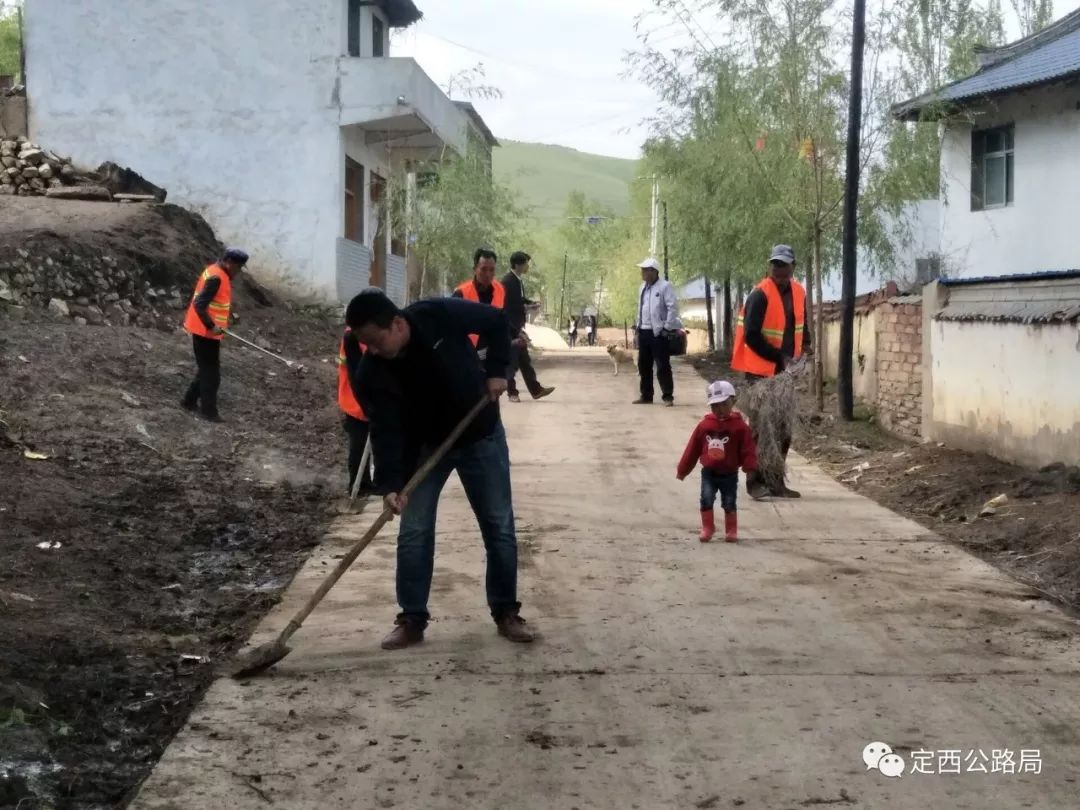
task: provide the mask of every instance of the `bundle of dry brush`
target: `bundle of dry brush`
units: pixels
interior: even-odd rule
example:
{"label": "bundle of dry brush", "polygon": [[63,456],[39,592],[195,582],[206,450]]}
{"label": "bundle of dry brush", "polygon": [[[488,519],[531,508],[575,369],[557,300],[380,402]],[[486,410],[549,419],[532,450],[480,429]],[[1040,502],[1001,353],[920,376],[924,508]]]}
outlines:
{"label": "bundle of dry brush", "polygon": [[784,439],[790,440],[800,421],[798,383],[809,367],[805,360],[801,360],[775,376],[757,381],[745,388],[739,397],[739,408],[746,416],[757,438],[758,469],[762,483],[772,490],[782,489],[786,478],[786,468],[783,450]]}

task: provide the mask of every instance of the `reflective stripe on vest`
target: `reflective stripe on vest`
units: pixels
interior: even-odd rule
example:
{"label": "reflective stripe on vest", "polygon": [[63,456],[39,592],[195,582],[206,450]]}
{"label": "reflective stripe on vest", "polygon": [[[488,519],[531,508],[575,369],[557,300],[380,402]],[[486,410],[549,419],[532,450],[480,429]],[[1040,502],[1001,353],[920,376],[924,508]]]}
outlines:
{"label": "reflective stripe on vest", "polygon": [[185,317],[184,327],[190,334],[211,339],[221,340],[222,336],[211,333],[204,324],[195,309],[195,301],[202,292],[207,282],[212,278],[220,278],[220,285],[218,291],[208,306],[208,314],[215,325],[222,329],[228,328],[231,308],[231,279],[224,269],[215,264],[206,268],[199,278]]}
{"label": "reflective stripe on vest", "polygon": [[[461,292],[464,299],[469,300],[476,303],[480,303],[479,293],[476,287],[474,279],[463,283],[456,288]],[[491,305],[499,309],[503,309],[505,304],[505,287],[498,281],[493,281],[493,292]],[[472,334],[469,337],[475,348],[478,344],[479,340],[479,335]]]}
{"label": "reflective stripe on vest", "polygon": [[[745,301],[738,314],[731,364],[732,369],[760,376],[770,377],[776,374],[775,363],[760,356],[746,344],[744,329]],[[778,349],[782,347],[786,321],[782,298],[777,285],[767,277],[754,288],[763,291],[767,299],[767,307],[761,330],[762,335],[767,342]],[[805,329],[805,288],[793,279],[791,283],[792,303],[794,314],[794,360],[802,356]]]}
{"label": "reflective stripe on vest", "polygon": [[[361,421],[367,421],[364,413],[353,392],[349,376],[345,347],[345,340],[349,338],[351,330],[347,328],[339,346],[338,363],[338,406],[346,414]],[[361,350],[366,352],[366,347],[360,343]]]}

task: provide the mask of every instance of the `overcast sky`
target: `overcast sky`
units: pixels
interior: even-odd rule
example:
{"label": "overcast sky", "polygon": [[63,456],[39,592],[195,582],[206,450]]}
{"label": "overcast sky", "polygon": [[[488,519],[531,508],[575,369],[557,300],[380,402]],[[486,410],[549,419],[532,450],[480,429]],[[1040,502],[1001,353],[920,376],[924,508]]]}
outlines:
{"label": "overcast sky", "polygon": [[[585,151],[621,157],[638,157],[646,133],[642,121],[654,113],[659,103],[653,93],[635,78],[626,78],[625,52],[641,47],[634,26],[636,16],[653,8],[652,0],[419,0],[425,19],[394,38],[393,55],[413,56],[436,82],[443,86],[453,73],[484,63],[488,82],[503,91],[501,100],[473,100],[498,138],[561,144]],[[666,47],[684,43],[688,37],[682,25],[651,15],[643,22],[643,30],[654,31],[653,42]],[[1056,17],[1076,8],[1079,0],[1055,0]]]}
{"label": "overcast sky", "polygon": [[562,144],[585,151],[624,157],[637,157],[645,134],[640,122],[655,111],[657,102],[652,92],[635,79],[620,78],[625,71],[624,53],[638,46],[634,29],[635,14],[652,7],[648,0],[422,0],[423,20],[394,39],[393,54],[415,57],[432,78],[442,86],[451,74],[483,62],[489,83],[502,90],[503,99],[473,101],[498,138]]}

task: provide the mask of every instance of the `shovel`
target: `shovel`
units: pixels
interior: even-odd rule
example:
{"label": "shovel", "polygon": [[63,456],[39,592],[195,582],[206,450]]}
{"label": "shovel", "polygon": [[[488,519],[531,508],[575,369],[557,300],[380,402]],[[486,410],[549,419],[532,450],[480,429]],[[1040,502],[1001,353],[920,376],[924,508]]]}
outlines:
{"label": "shovel", "polygon": [[[291,650],[287,642],[360,554],[370,543],[384,526],[393,519],[393,512],[386,506],[372,526],[345,556],[274,641],[261,645],[242,657],[232,676],[238,679],[260,674],[287,656]],[[433,469],[438,465],[467,428],[491,401],[490,396],[485,395],[462,420],[444,441],[414,474],[400,493],[402,498],[407,498]]]}
{"label": "shovel", "polygon": [[291,369],[302,371],[305,367],[297,362],[289,360],[250,341],[242,337],[231,331],[226,329],[225,334],[256,350],[276,359],[283,363]]}

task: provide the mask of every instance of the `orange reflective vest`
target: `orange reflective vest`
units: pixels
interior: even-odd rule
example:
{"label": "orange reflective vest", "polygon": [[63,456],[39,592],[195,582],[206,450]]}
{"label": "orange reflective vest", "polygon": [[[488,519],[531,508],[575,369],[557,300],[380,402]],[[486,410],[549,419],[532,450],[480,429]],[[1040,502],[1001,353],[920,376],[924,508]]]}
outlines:
{"label": "orange reflective vest", "polygon": [[231,305],[231,280],[227,272],[218,265],[214,264],[206,268],[199,278],[185,317],[184,328],[190,334],[210,339],[221,340],[223,336],[210,333],[194,308],[195,301],[211,278],[220,278],[220,285],[218,291],[208,306],[208,313],[216,326],[224,329],[228,328]]}
{"label": "orange reflective vest", "polygon": [[[480,303],[479,294],[473,279],[465,282],[458,286],[457,290],[461,292],[464,299],[469,300],[473,302]],[[505,304],[505,287],[498,281],[493,281],[493,291],[491,305],[499,309],[503,309]],[[469,336],[474,346],[478,346],[479,336],[474,334]]]}
{"label": "orange reflective vest", "polygon": [[[775,363],[760,356],[746,344],[744,330],[745,301],[740,309],[737,321],[731,363],[731,369],[771,378],[776,372]],[[786,319],[780,292],[776,284],[770,278],[766,278],[755,287],[765,293],[768,303],[762,327],[762,335],[769,344],[781,349],[786,325]],[[805,287],[792,279],[791,288],[795,322],[794,335],[794,360],[802,356],[805,324]]]}
{"label": "orange reflective vest", "polygon": [[[346,358],[345,341],[352,330],[346,327],[345,334],[339,344],[338,365],[338,406],[346,414],[361,421],[367,421],[364,413],[354,394],[349,377]],[[366,346],[360,344],[361,350],[366,352]]]}

